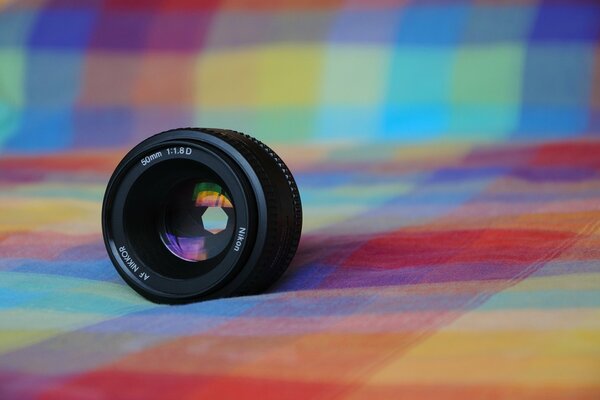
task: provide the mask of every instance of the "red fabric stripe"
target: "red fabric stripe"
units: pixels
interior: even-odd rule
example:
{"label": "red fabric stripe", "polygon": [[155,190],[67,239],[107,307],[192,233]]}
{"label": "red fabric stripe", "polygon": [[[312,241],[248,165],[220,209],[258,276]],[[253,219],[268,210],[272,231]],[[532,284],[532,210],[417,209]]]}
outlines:
{"label": "red fabric stripe", "polygon": [[476,263],[492,261],[504,265],[516,265],[529,264],[542,258],[575,236],[575,233],[519,229],[491,229],[487,230],[427,231],[398,231],[370,240],[351,254],[344,262],[343,266],[354,267],[370,267],[391,269],[409,267],[429,266],[433,265],[440,266],[461,263]]}

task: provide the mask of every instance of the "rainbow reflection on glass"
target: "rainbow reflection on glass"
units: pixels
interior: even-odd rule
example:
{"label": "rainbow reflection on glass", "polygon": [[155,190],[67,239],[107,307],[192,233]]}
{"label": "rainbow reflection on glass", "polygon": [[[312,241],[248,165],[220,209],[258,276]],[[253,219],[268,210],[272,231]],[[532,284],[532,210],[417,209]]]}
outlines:
{"label": "rainbow reflection on glass", "polygon": [[161,239],[170,252],[184,260],[194,262],[208,260],[220,254],[227,246],[233,236],[233,227],[235,223],[234,207],[227,192],[217,183],[211,182],[185,181],[175,187],[168,199],[166,204],[162,222],[164,227],[161,231]]}

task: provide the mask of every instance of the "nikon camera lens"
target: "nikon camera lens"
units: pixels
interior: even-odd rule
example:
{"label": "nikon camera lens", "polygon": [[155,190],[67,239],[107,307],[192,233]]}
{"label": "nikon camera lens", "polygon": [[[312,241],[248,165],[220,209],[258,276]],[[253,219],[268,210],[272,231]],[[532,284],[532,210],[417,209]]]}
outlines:
{"label": "nikon camera lens", "polygon": [[102,218],[104,242],[111,260],[118,272],[133,289],[151,301],[162,303],[183,303],[214,298],[260,293],[276,281],[289,265],[296,251],[301,234],[302,214],[300,197],[294,178],[284,163],[270,148],[250,136],[230,130],[185,128],[167,131],[148,138],[132,149],[118,165],[108,184],[103,203]]}

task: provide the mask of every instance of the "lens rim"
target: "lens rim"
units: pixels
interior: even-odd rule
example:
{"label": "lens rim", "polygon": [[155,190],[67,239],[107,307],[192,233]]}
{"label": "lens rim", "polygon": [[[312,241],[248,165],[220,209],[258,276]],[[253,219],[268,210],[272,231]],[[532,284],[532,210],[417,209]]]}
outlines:
{"label": "lens rim", "polygon": [[[154,301],[163,302],[192,301],[198,298],[220,297],[228,294],[227,286],[235,287],[235,281],[245,278],[250,272],[242,267],[257,261],[262,250],[266,234],[266,218],[267,212],[264,192],[257,175],[242,154],[228,143],[211,135],[199,135],[197,131],[181,129],[162,133],[148,139],[132,149],[121,162],[109,182],[103,204],[103,231],[110,257],[122,277],[139,293]],[[123,222],[124,203],[128,192],[135,180],[148,166],[180,158],[192,159],[208,167],[223,180],[236,206],[236,236],[240,227],[247,227],[245,239],[241,243],[240,250],[231,258],[224,259],[211,273],[192,279],[174,279],[157,274],[150,265],[139,257],[128,239]],[[130,256],[139,268],[134,272],[128,267],[119,250],[122,245],[126,248]],[[166,148],[193,148],[191,154],[166,154]],[[146,166],[141,163],[158,151],[162,151],[162,156],[150,161]],[[143,273],[148,276],[145,281]]]}
{"label": "lens rim", "polygon": [[[183,159],[179,157],[174,157],[152,165],[148,171],[136,171],[135,166],[124,174],[122,183],[123,189],[119,194],[113,200],[120,213],[114,216],[118,228],[114,236],[128,249],[128,253],[133,253],[135,260],[140,261],[154,272],[164,277],[176,279],[189,279],[206,273],[214,269],[228,254],[221,255],[216,259],[211,259],[195,263],[188,262],[172,254],[164,245],[160,239],[156,223],[161,216],[162,207],[171,189],[181,181],[193,178],[200,174],[213,176],[218,179],[223,186],[227,187],[232,182],[226,183],[220,176],[225,173],[214,171],[212,167],[191,159]],[[146,196],[143,190],[140,194],[141,189],[149,191],[158,189],[158,193],[152,196]],[[148,271],[135,271],[141,275]],[[225,262],[233,262],[230,256]],[[238,212],[236,219],[241,217]],[[137,262],[138,268],[141,263]]]}

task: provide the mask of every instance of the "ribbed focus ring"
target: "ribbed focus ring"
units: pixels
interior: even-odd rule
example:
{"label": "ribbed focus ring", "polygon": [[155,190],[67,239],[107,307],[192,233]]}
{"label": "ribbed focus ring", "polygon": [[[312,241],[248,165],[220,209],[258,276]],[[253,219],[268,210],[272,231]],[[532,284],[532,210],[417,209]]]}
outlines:
{"label": "ribbed focus ring", "polygon": [[[264,192],[267,204],[267,236],[263,254],[255,269],[246,282],[237,290],[238,294],[251,294],[260,292],[269,286],[280,277],[289,265],[295,254],[299,243],[302,225],[302,212],[300,195],[295,181],[287,166],[273,150],[260,141],[248,135],[232,130],[205,128],[188,128],[194,130],[212,135],[226,141],[242,154],[251,165],[259,178]],[[273,174],[273,170],[277,170],[277,174]]]}

